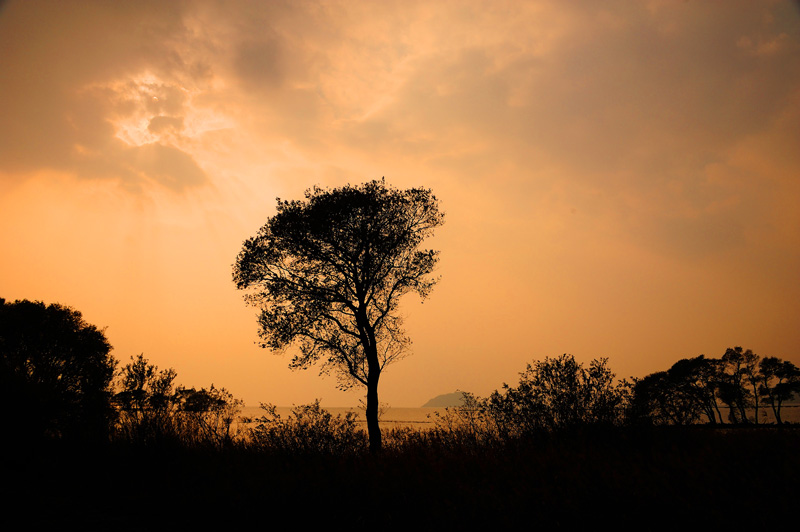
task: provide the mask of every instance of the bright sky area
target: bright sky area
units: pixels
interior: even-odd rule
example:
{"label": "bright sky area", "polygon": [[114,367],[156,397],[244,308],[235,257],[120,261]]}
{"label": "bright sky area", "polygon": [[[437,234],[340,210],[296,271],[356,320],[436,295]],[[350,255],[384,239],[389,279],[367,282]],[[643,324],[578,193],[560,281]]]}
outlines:
{"label": "bright sky area", "polygon": [[618,377],[645,376],[690,355],[720,356],[733,345],[800,363],[800,10],[795,2],[779,1],[384,1],[379,2],[109,1],[10,1],[0,4],[0,297],[69,304],[105,331],[121,364],[140,352],[161,368],[174,367],[185,386],[223,386],[247,403],[302,404],[321,398],[324,406],[356,406],[363,390],[338,391],[335,378],[287,368],[291,354],[276,355],[257,346],[256,310],[247,306],[231,280],[231,267],[242,245],[275,211],[275,198],[298,199],[311,186],[335,187],[383,177],[394,187],[430,187],[440,200],[447,222],[426,245],[441,252],[439,283],[423,305],[412,295],[403,304],[412,352],[382,375],[380,400],[392,406],[419,406],[432,397],[459,389],[483,395],[518,377],[530,361],[570,353],[583,363],[605,356]]}

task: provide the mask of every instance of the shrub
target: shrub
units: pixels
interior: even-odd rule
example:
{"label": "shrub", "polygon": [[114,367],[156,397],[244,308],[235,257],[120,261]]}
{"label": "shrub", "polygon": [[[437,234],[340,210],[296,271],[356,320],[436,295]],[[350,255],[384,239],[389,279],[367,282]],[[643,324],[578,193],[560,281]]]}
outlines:
{"label": "shrub", "polygon": [[434,416],[435,427],[429,437],[464,444],[484,445],[533,435],[584,427],[613,426],[623,423],[630,395],[630,385],[627,381],[615,382],[613,374],[607,366],[607,359],[593,360],[586,369],[570,355],[566,355],[529,364],[525,372],[521,373],[519,384],[515,387],[504,384],[502,391],[495,391],[485,400],[465,393],[465,404],[459,407],[448,408],[444,414]]}
{"label": "shrub", "polygon": [[335,416],[320,406],[319,399],[311,404],[294,407],[288,417],[284,419],[277,413],[275,405],[265,404],[260,405],[266,414],[256,419],[257,425],[250,430],[249,440],[252,445],[263,450],[304,454],[317,454],[346,455],[360,452],[366,449],[368,441],[365,432],[359,426],[354,412],[348,412],[343,416],[339,414]]}

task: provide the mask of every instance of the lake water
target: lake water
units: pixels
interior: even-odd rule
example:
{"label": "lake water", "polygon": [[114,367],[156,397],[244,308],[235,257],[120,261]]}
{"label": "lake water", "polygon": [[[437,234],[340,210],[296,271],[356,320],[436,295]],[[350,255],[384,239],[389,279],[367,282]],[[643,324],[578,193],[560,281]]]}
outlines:
{"label": "lake water", "polygon": [[[390,429],[396,427],[409,427],[417,429],[424,429],[433,427],[433,419],[436,413],[444,413],[446,408],[435,408],[389,407],[384,409],[379,420],[383,429]],[[781,417],[784,422],[800,423],[800,404],[783,404],[781,411]],[[334,415],[344,415],[348,412],[355,412],[358,421],[366,426],[365,414],[363,409],[356,407],[323,407]],[[774,423],[775,419],[771,409],[769,407],[759,409],[759,423]],[[262,416],[265,412],[259,407],[248,407],[244,407],[240,415],[255,418]],[[277,407],[276,412],[284,419],[289,417],[293,407]],[[719,407],[722,415],[727,417],[727,408]]]}
{"label": "lake water", "polygon": [[[381,428],[388,429],[395,427],[409,427],[417,429],[423,429],[432,427],[435,413],[444,413],[446,408],[420,408],[390,407],[384,409],[380,417]],[[366,427],[365,411],[357,407],[323,407],[332,414],[344,416],[349,412],[354,412],[357,417],[357,421]],[[262,416],[265,412],[259,407],[246,406],[242,409],[241,416],[256,418]],[[293,407],[277,407],[276,412],[284,419],[289,418]]]}

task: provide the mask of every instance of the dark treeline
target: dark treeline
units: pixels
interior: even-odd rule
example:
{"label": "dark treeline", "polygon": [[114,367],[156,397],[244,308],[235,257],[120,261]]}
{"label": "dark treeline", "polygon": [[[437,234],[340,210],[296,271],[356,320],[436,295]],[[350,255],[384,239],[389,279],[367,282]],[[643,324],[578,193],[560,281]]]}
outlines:
{"label": "dark treeline", "polygon": [[[658,372],[635,381],[630,415],[633,421],[683,425],[696,423],[703,419],[712,424],[729,422],[735,424],[760,423],[766,415],[765,408],[770,409],[777,424],[782,424],[781,410],[784,403],[800,393],[800,369],[791,362],[774,357],[760,357],[750,350],[737,347],[727,349],[723,356],[717,359],[700,356],[679,361],[666,371]],[[727,415],[723,415],[720,404],[727,406]]]}
{"label": "dark treeline", "polygon": [[[0,493],[10,513],[23,517],[31,529],[185,529],[191,526],[275,526],[288,520],[300,526],[342,524],[358,528],[439,528],[527,525],[558,528],[604,523],[655,530],[687,522],[711,525],[761,523],[767,514],[773,519],[790,514],[800,476],[800,430],[780,417],[781,406],[798,392],[799,374],[794,364],[733,347],[718,359],[702,357],[678,361],[670,369],[639,379],[617,381],[604,358],[583,366],[568,354],[531,363],[514,386],[506,385],[483,399],[467,394],[465,404],[435,417],[431,430],[385,429],[382,454],[369,453],[369,438],[353,414],[334,416],[316,403],[297,407],[283,418],[267,405],[261,418],[237,424],[240,402],[222,388],[189,388],[178,385],[174,369],[161,370],[139,354],[120,368],[103,333],[70,307],[26,301],[8,303],[0,298],[0,385],[5,441],[13,444],[2,457],[6,480]],[[774,411],[775,423],[763,423],[764,408]],[[747,509],[731,502],[747,499]]]}
{"label": "dark treeline", "polygon": [[[332,452],[360,449],[364,438],[353,416],[334,418],[317,403],[298,407],[288,419],[281,419],[272,407],[265,407],[265,414],[241,431],[237,418],[242,403],[223,388],[190,388],[177,385],[175,369],[160,370],[141,354],[119,369],[103,332],[82,319],[81,313],[68,307],[25,301],[10,303],[0,300],[0,374],[4,420],[14,437],[24,440],[38,437],[111,440],[150,444],[169,441],[174,444],[223,446],[238,443],[283,451],[326,450]],[[666,370],[638,379],[617,381],[606,359],[593,360],[586,368],[568,354],[531,363],[521,375],[517,386],[505,385],[484,399],[465,394],[465,405],[435,418],[435,437],[443,440],[473,432],[473,439],[503,441],[537,434],[591,427],[712,424],[753,425],[764,424],[768,408],[778,426],[784,423],[781,413],[784,404],[800,392],[800,370],[793,363],[735,347],[727,349],[720,358],[698,357],[680,360]],[[396,448],[402,431],[397,431],[385,443]]]}
{"label": "dark treeline", "polygon": [[484,438],[489,437],[502,439],[586,427],[608,427],[711,424],[752,425],[765,424],[766,408],[771,411],[777,425],[785,424],[780,412],[785,403],[800,394],[800,369],[791,362],[772,357],[761,358],[750,350],[735,347],[727,349],[723,356],[717,359],[703,356],[680,360],[667,370],[655,373],[639,379],[616,381],[606,359],[593,360],[586,369],[569,354],[534,362],[522,373],[517,387],[506,385],[486,398],[478,398],[466,393],[464,406],[449,410],[446,415],[438,417],[440,424],[451,430],[472,431]]}
{"label": "dark treeline", "polygon": [[173,369],[160,370],[140,354],[120,369],[110,353],[111,347],[103,331],[84,321],[80,311],[58,304],[46,305],[25,300],[8,303],[0,297],[0,409],[9,441],[26,445],[41,440],[61,440],[87,442],[123,441],[129,443],[153,444],[161,442],[224,445],[233,439],[232,427],[242,403],[223,388],[192,388],[176,385],[177,372]]}

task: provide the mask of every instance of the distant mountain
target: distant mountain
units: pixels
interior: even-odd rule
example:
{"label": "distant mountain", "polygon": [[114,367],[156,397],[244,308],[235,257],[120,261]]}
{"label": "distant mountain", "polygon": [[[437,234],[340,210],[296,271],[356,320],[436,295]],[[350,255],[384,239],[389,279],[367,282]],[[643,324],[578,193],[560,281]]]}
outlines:
{"label": "distant mountain", "polygon": [[459,390],[450,393],[437,396],[425,403],[422,407],[447,407],[462,406],[464,402],[463,392]]}

